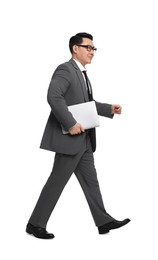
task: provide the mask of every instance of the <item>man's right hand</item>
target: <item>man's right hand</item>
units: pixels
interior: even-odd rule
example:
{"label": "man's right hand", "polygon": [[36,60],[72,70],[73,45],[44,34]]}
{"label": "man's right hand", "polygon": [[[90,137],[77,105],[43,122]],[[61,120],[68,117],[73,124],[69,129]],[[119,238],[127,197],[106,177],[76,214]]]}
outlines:
{"label": "man's right hand", "polygon": [[82,126],[81,124],[77,123],[73,126],[73,127],[68,130],[70,131],[68,131],[70,135],[74,135],[81,134],[83,132],[85,132],[85,130]]}

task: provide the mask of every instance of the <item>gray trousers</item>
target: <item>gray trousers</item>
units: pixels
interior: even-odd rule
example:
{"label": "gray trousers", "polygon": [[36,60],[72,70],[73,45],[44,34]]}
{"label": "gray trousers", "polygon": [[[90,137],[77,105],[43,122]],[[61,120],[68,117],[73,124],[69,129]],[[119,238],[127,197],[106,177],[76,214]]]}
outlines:
{"label": "gray trousers", "polygon": [[104,224],[112,221],[113,219],[106,211],[104,207],[97,177],[96,168],[95,170],[93,154],[89,137],[87,134],[85,145],[78,154],[71,156],[73,155],[56,154],[55,156],[53,169],[51,174],[42,190],[42,191],[29,221],[33,225],[46,228],[47,223],[52,212],[65,186],[72,174],[74,172],[82,188],[86,198],[92,214],[96,226],[100,226]]}

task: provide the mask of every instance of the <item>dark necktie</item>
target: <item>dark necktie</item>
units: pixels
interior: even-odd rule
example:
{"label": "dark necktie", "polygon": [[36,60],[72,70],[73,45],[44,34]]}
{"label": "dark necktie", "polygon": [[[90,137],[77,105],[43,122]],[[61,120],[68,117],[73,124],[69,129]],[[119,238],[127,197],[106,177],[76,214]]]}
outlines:
{"label": "dark necktie", "polygon": [[93,100],[92,89],[90,82],[87,75],[86,71],[84,71],[86,70],[82,71],[85,77],[87,88],[88,95],[89,99],[89,101],[92,101]]}
{"label": "dark necktie", "polygon": [[[91,141],[92,151],[95,152],[96,148],[96,139],[95,128],[91,128],[93,129],[89,129],[89,136]],[[93,97],[91,84],[88,78],[86,71],[83,71],[85,77],[87,88],[88,95],[89,97],[89,101],[93,101]]]}

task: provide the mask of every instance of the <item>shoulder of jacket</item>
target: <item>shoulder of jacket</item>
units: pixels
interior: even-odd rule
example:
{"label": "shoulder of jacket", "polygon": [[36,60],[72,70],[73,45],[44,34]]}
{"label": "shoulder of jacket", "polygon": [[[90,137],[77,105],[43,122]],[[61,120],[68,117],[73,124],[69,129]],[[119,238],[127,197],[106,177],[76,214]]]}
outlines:
{"label": "shoulder of jacket", "polygon": [[79,69],[78,68],[78,67],[76,63],[75,64],[75,60],[74,62],[71,58],[70,60],[61,64],[57,66],[56,70],[62,70],[60,69],[64,70],[62,69],[72,72],[74,69],[74,71]]}
{"label": "shoulder of jacket", "polygon": [[66,62],[59,64],[56,69],[69,68],[70,66],[69,62]]}

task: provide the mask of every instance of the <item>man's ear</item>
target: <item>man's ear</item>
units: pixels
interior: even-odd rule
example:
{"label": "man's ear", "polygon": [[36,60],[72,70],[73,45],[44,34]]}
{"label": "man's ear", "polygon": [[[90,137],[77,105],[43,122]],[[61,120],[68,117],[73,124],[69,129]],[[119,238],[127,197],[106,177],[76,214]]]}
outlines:
{"label": "man's ear", "polygon": [[76,55],[78,48],[78,47],[79,46],[75,45],[73,47],[73,51]]}

